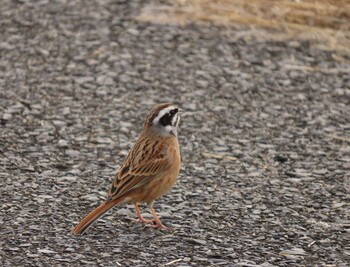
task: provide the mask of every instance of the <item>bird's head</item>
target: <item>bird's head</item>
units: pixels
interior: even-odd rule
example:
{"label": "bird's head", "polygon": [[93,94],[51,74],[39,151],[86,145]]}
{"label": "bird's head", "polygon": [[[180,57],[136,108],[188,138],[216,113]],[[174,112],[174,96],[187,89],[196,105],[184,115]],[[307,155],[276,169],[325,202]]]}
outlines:
{"label": "bird's head", "polygon": [[180,120],[180,115],[183,111],[174,105],[170,103],[165,103],[154,106],[148,114],[145,123],[146,130],[150,130],[154,133],[163,136],[171,135],[177,137],[177,130]]}

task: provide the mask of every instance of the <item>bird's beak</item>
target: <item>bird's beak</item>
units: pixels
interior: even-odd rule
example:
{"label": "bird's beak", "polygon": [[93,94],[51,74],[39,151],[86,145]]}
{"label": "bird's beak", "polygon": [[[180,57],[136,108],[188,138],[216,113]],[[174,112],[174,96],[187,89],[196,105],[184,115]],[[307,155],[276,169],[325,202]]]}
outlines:
{"label": "bird's beak", "polygon": [[179,108],[178,110],[178,114],[182,115],[182,114],[186,113],[184,110]]}

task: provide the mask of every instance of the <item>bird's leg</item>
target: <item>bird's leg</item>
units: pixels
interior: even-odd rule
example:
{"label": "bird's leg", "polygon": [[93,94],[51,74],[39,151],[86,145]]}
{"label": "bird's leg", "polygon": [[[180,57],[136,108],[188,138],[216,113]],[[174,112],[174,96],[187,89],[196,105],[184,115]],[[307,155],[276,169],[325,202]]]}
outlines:
{"label": "bird's leg", "polygon": [[171,228],[164,226],[158,217],[155,211],[152,206],[149,206],[150,209],[154,217],[154,224],[150,225],[147,225],[147,227],[156,228],[158,228],[170,231],[172,230]]}
{"label": "bird's leg", "polygon": [[153,224],[153,220],[150,220],[144,219],[142,215],[137,202],[134,202],[134,205],[137,213],[138,219],[139,220],[133,220],[133,223],[138,223]]}

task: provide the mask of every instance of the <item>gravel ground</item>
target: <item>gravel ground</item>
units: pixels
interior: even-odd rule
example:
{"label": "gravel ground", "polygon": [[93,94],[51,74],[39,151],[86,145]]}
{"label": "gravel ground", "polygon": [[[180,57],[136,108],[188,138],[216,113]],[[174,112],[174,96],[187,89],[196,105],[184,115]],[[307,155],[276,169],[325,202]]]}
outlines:
{"label": "gravel ground", "polygon": [[[313,49],[309,42],[294,40],[280,42],[254,37],[251,30],[200,25],[175,26],[146,23],[135,19],[147,2],[143,1],[18,1],[2,0],[0,18],[0,235],[0,262],[2,266],[69,266],[88,265],[111,266],[300,266],[346,266],[350,260],[350,225],[349,198],[350,176],[350,57]],[[130,222],[136,215],[131,204],[114,209],[96,223],[84,236],[74,237],[70,232],[74,225],[105,198],[114,174],[141,130],[145,114],[152,105],[166,101],[174,102],[189,112],[182,120],[179,133],[183,164],[178,182],[168,194],[154,205],[165,225],[175,228],[172,233],[141,227]],[[144,215],[150,216],[145,206]]]}

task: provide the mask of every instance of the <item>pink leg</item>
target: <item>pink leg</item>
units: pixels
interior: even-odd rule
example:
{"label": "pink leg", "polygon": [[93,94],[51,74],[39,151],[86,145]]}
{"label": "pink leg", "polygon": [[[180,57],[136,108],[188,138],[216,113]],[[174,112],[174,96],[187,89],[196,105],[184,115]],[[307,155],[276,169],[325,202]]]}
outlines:
{"label": "pink leg", "polygon": [[139,219],[132,222],[137,223],[153,224],[153,220],[150,220],[144,219],[141,213],[137,202],[135,202],[134,204],[137,214],[138,218]]}
{"label": "pink leg", "polygon": [[164,226],[158,217],[155,211],[151,205],[150,207],[149,207],[154,217],[154,221],[152,221],[156,223],[155,224],[149,225],[147,225],[147,227],[156,228],[158,228],[170,231],[172,230],[171,228]]}

